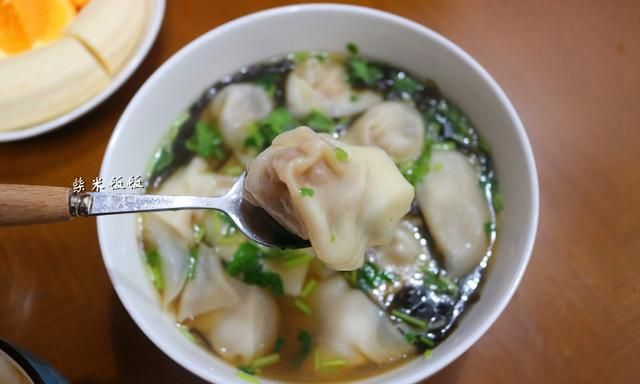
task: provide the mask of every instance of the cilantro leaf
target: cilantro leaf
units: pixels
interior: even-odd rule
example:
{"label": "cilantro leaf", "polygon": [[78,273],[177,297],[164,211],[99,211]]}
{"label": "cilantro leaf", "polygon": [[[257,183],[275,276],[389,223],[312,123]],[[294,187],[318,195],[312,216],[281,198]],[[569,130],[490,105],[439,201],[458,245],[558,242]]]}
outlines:
{"label": "cilantro leaf", "polygon": [[376,289],[383,284],[393,282],[396,278],[395,274],[381,270],[377,264],[376,264],[367,260],[360,269],[353,271],[345,272],[346,277],[351,286],[366,290]]}
{"label": "cilantro leaf", "polygon": [[249,136],[246,138],[244,143],[245,147],[252,147],[260,151],[271,145],[272,140],[280,134],[284,132],[292,129],[299,125],[296,120],[287,109],[283,107],[279,107],[262,119],[252,124]]}
{"label": "cilantro leaf", "polygon": [[276,295],[283,295],[284,292],[281,278],[278,274],[265,270],[262,264],[261,260],[264,256],[264,252],[257,246],[249,242],[244,242],[238,248],[231,259],[226,266],[226,270],[230,275],[240,277],[246,284],[256,285],[268,288]]}
{"label": "cilantro leaf", "polygon": [[306,124],[316,132],[321,132],[332,133],[335,129],[335,123],[331,118],[316,110],[312,110],[307,119]]}
{"label": "cilantro leaf", "polygon": [[348,79],[351,84],[355,84],[362,83],[367,86],[371,86],[373,85],[382,78],[382,70],[375,64],[358,57],[352,57],[347,60],[347,69]]}
{"label": "cilantro leaf", "polygon": [[209,158],[212,156],[220,160],[225,159],[225,152],[223,148],[223,140],[222,135],[218,129],[212,124],[200,121],[196,125],[194,134],[185,142],[186,148],[195,154],[204,158]]}

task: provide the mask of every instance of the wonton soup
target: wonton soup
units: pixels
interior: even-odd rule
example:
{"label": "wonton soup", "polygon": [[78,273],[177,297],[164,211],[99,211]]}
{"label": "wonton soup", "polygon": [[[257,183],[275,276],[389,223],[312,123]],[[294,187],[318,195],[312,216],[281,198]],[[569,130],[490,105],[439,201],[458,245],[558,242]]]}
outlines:
{"label": "wonton soup", "polygon": [[[497,213],[502,208],[489,147],[464,113],[429,80],[420,79],[399,68],[361,56],[356,46],[348,43],[346,52],[298,52],[249,66],[215,83],[170,127],[168,135],[150,163],[148,193],[172,195],[222,196],[245,169],[250,168],[244,191],[250,202],[264,206],[270,214],[295,233],[298,228],[285,213],[294,206],[305,220],[314,220],[328,212],[342,225],[307,228],[314,249],[282,250],[262,247],[243,236],[222,212],[202,210],[154,213],[140,215],[144,260],[162,305],[176,317],[176,323],[186,337],[238,368],[238,376],[253,383],[261,376],[277,380],[315,382],[349,380],[375,375],[417,357],[428,359],[432,350],[451,333],[469,303],[478,297],[482,279],[497,239]],[[324,191],[307,184],[286,184],[295,192],[280,195],[264,174],[252,177],[253,169],[279,171],[288,162],[270,163],[284,141],[300,146],[315,142],[327,147],[322,161],[346,167],[350,160],[369,165],[368,189],[358,195],[358,172],[343,179],[323,201]],[[379,223],[372,211],[382,212],[399,200],[403,213],[387,223]],[[346,246],[369,224],[379,241]],[[370,218],[360,226],[347,225],[353,216]]]}

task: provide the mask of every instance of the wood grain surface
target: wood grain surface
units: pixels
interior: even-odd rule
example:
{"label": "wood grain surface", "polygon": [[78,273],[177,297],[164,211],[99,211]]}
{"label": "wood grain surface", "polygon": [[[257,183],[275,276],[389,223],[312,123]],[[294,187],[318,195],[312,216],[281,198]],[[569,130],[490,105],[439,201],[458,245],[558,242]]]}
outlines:
{"label": "wood grain surface", "polygon": [[[541,218],[534,253],[521,285],[507,309],[489,331],[467,353],[428,381],[439,383],[640,383],[640,1],[579,1],[470,1],[466,0],[388,1],[358,2],[413,19],[445,35],[475,57],[497,80],[515,105],[526,127],[536,156],[541,188]],[[112,288],[101,259],[94,220],[88,219],[48,225],[0,228],[0,336],[14,342],[55,365],[73,383],[199,383],[203,382],[170,360],[143,335],[124,310]],[[170,0],[160,36],[140,69],[113,97],[84,117],[62,129],[31,140],[0,145],[0,183],[70,186],[76,176],[91,180],[97,175],[105,147],[118,117],[141,84],[164,61],[195,37],[225,22],[251,12],[285,3],[278,1],[212,1]]]}

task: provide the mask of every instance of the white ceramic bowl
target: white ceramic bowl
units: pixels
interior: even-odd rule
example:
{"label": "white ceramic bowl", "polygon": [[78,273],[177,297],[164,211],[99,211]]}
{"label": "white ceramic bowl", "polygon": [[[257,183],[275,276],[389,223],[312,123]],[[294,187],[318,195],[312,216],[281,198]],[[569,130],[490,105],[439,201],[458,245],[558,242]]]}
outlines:
{"label": "white ceramic bowl", "polygon": [[[339,5],[300,5],[273,9],[245,16],[214,29],[189,44],[160,67],[141,88],[122,115],[108,146],[100,173],[105,178],[143,174],[150,157],[167,132],[171,122],[195,100],[210,84],[245,65],[288,52],[312,49],[343,50],[347,41],[356,42],[364,54],[410,70],[416,74],[434,79],[444,92],[461,106],[491,144],[504,201],[499,245],[478,302],[471,306],[449,338],[437,347],[430,360],[417,359],[399,368],[360,382],[412,383],[428,377],[457,358],[483,335],[504,309],[517,287],[528,262],[535,238],[538,216],[538,185],[534,159],[525,131],[513,107],[499,86],[477,62],[453,43],[425,27],[403,18],[368,8]],[[173,318],[162,310],[143,265],[136,237],[136,224],[134,216],[99,217],[98,231],[105,264],[119,297],[137,324],[154,343],[175,361],[202,378],[217,383],[242,383],[235,377],[236,369],[190,342],[176,329]]]}
{"label": "white ceramic bowl", "polygon": [[21,129],[3,132],[0,132],[0,142],[8,142],[21,140],[40,135],[61,127],[73,121],[92,110],[104,101],[123,85],[126,80],[133,74],[146,56],[157,36],[161,27],[165,8],[165,0],[154,0],[150,2],[150,7],[145,29],[138,45],[125,64],[105,88],[96,95],[71,110],[49,120]]}

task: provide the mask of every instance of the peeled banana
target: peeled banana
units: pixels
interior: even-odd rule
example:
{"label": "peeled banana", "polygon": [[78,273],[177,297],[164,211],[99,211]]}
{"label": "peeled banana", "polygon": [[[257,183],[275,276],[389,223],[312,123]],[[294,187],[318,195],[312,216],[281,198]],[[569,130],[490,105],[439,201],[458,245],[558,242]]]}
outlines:
{"label": "peeled banana", "polygon": [[6,131],[35,124],[55,117],[75,107],[100,92],[111,80],[104,69],[80,42],[70,37],[64,37],[51,44],[8,59],[0,60],[0,131]]}
{"label": "peeled banana", "polygon": [[102,62],[110,75],[114,75],[126,61],[128,57],[136,46],[145,24],[148,4],[148,0],[91,0],[82,10],[74,21],[67,27],[67,33],[79,39],[91,49]]}
{"label": "peeled banana", "polygon": [[103,90],[127,61],[137,45],[144,31],[150,0],[90,0],[66,29],[65,36],[50,44],[14,56],[0,57],[0,132],[23,128],[52,119],[80,105]]}

